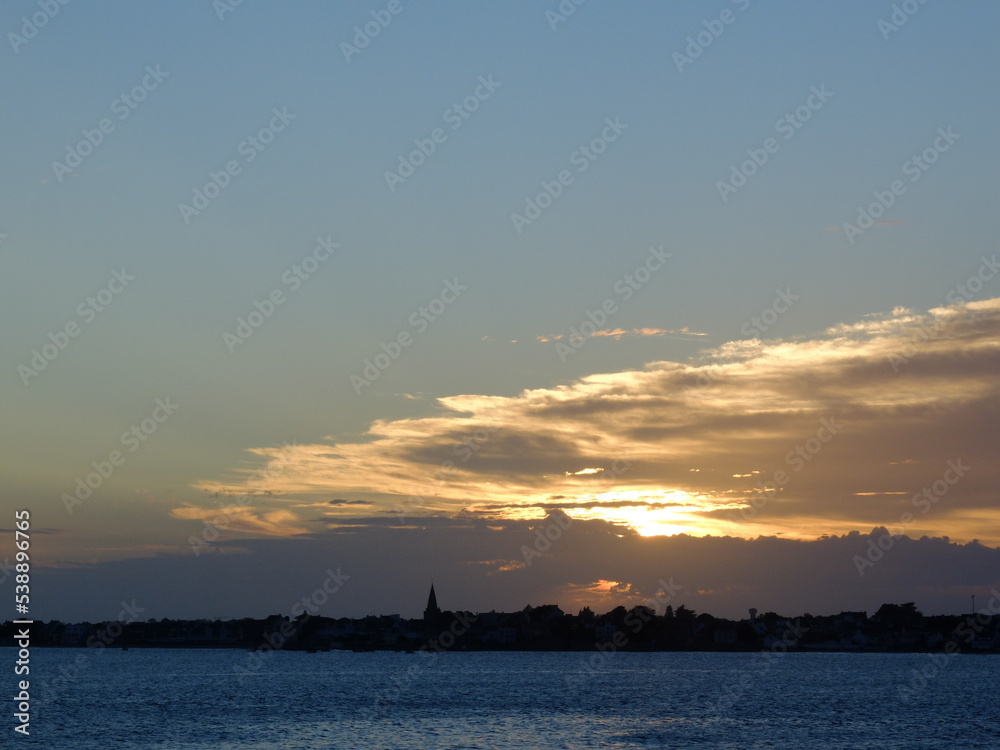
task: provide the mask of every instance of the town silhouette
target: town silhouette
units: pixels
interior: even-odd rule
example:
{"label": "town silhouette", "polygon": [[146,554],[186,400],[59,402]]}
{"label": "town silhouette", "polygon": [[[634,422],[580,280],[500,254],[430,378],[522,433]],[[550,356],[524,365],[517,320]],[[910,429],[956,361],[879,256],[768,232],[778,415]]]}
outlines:
{"label": "town silhouette", "polygon": [[[395,614],[356,618],[319,616],[305,612],[293,618],[278,613],[262,619],[198,620],[170,619],[89,623],[35,622],[32,633],[33,645],[55,647],[241,648],[250,650],[459,651],[709,651],[748,651],[771,649],[806,651],[1000,653],[1000,630],[992,613],[1000,609],[1000,594],[995,593],[990,605],[973,614],[926,616],[913,603],[883,604],[872,616],[864,611],[846,611],[833,615],[803,614],[793,617],[750,609],[746,618],[733,620],[666,603],[659,614],[655,598],[631,608],[620,606],[600,615],[585,607],[573,616],[554,604],[530,606],[515,612],[478,612],[441,610],[432,584],[422,618],[407,619]],[[0,628],[4,637],[13,637],[15,625],[8,621]]]}

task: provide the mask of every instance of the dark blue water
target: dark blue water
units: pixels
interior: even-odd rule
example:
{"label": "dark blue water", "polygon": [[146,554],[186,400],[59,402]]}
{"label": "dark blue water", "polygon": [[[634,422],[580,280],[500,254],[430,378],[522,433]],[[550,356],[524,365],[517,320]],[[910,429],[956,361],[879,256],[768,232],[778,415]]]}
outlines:
{"label": "dark blue water", "polygon": [[933,748],[1000,748],[1000,656],[939,657],[939,666],[928,655],[834,654],[742,654],[446,653],[434,657],[391,652],[274,653],[266,656],[231,650],[147,650],[37,649],[32,652],[32,720],[28,739],[5,727],[5,747],[81,750],[136,749],[244,750],[366,748],[374,750],[406,748],[619,748],[851,748]]}

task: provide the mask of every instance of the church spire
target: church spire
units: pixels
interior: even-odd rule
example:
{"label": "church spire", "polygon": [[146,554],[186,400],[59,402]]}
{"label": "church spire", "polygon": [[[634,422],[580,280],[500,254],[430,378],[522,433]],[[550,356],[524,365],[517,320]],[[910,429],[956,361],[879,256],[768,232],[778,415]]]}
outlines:
{"label": "church spire", "polygon": [[432,621],[439,617],[441,613],[437,603],[435,590],[432,582],[430,589],[427,606],[424,612],[424,621]]}

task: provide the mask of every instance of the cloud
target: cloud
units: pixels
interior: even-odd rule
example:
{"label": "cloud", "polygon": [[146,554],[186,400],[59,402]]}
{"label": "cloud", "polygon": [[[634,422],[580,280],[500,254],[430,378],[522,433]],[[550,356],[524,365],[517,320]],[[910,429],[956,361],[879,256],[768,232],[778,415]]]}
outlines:
{"label": "cloud", "polygon": [[292,539],[274,538],[219,541],[198,557],[186,553],[129,559],[72,568],[34,567],[33,581],[39,602],[35,618],[97,621],[114,617],[123,602],[135,599],[146,617],[264,617],[276,613],[289,614],[296,602],[323,584],[327,569],[339,570],[350,578],[321,608],[321,615],[337,617],[397,612],[407,617],[419,617],[432,578],[443,609],[519,611],[526,605],[553,603],[572,613],[587,605],[599,612],[640,603],[658,593],[661,579],[681,587],[672,603],[726,617],[745,618],[749,607],[785,614],[832,614],[844,610],[876,611],[882,603],[914,601],[926,614],[954,613],[968,606],[970,594],[985,595],[1000,584],[1000,550],[936,538],[900,540],[860,577],[853,556],[863,556],[884,535],[884,529],[804,541],[767,537],[748,539],[691,536],[645,537],[600,520],[575,520],[542,554],[525,559],[524,548],[535,549],[537,535],[550,521],[489,520],[461,515],[453,519],[435,518],[403,528],[384,523],[384,519],[356,518],[353,523]]}
{"label": "cloud", "polygon": [[[805,538],[898,523],[905,513],[916,514],[905,533],[1000,542],[1000,508],[997,503],[1000,400],[1000,298],[919,312],[899,308],[835,326],[812,338],[731,341],[689,362],[649,362],[643,369],[590,375],[563,385],[524,391],[514,396],[469,394],[438,398],[439,413],[421,418],[375,421],[362,441],[253,448],[251,452],[264,462],[265,485],[304,519],[322,507],[329,513],[328,494],[371,502],[377,510],[402,517],[467,512],[510,518],[539,518],[554,495],[574,518],[598,518],[629,525],[645,535],[681,532],[752,537],[763,533]],[[922,513],[921,491],[942,485],[951,460],[971,467]],[[196,486],[212,492],[261,491],[261,479],[246,484],[238,477],[232,481],[206,480]],[[281,517],[271,528],[301,528],[291,518]]]}
{"label": "cloud", "polygon": [[170,510],[170,515],[176,519],[201,521],[222,531],[251,534],[287,536],[304,533],[308,530],[296,513],[289,509],[281,509],[270,511],[257,511],[253,509],[236,506],[230,506],[223,508],[200,508],[189,504]]}
{"label": "cloud", "polygon": [[[693,336],[708,336],[707,333],[690,331],[687,327],[676,330],[645,327],[641,328],[625,329],[619,328],[608,330],[600,329],[589,335],[593,338],[609,337],[618,340],[624,337],[635,337],[668,336],[682,338]],[[543,343],[547,343],[571,337],[564,334],[536,335],[535,340]]]}

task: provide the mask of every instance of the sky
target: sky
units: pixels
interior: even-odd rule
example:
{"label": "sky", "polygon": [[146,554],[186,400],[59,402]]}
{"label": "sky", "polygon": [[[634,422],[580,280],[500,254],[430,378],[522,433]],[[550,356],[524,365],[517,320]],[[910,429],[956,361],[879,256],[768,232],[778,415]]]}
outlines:
{"label": "sky", "polygon": [[507,610],[554,602],[567,611],[641,603],[672,579],[688,608],[736,618],[758,610],[823,614],[913,600],[926,613],[961,613],[1000,584],[1000,505],[998,495],[1000,286],[995,233],[998,9],[993,3],[554,2],[528,3],[311,2],[52,3],[11,0],[0,12],[4,136],[0,190],[0,324],[4,333],[1,587],[13,597],[14,511],[30,510],[33,617],[108,620],[133,600],[150,617],[257,617],[286,612],[338,570],[346,583],[317,612],[327,616],[420,615],[432,580],[444,609]]}

